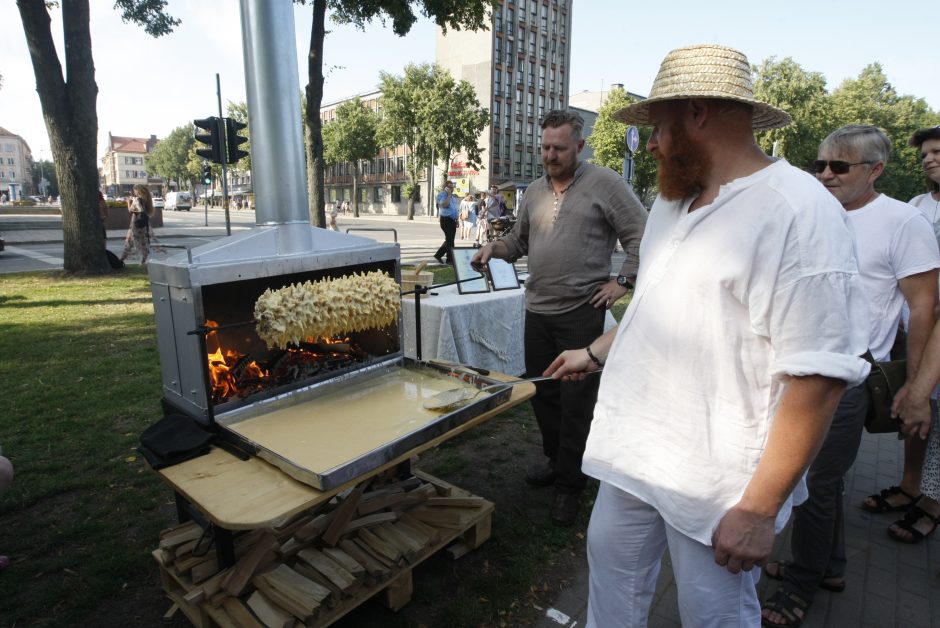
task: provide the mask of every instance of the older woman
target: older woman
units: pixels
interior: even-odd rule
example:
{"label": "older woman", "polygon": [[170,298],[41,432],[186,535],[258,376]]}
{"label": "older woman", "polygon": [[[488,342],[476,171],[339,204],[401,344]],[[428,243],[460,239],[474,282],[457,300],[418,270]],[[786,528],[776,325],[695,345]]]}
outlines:
{"label": "older woman", "polygon": [[133,194],[128,200],[128,208],[131,218],[124,244],[124,249],[120,259],[124,262],[135,249],[141,253],[141,263],[145,264],[149,255],[151,234],[150,229],[150,218],[155,213],[151,193],[147,187],[137,183],[133,188]]}
{"label": "older woman", "polygon": [[[928,440],[921,475],[920,488],[922,495],[900,520],[893,523],[888,530],[889,535],[896,540],[908,543],[917,543],[934,531],[940,521],[940,425],[936,405],[931,405],[930,396],[940,379],[940,322],[931,334],[918,372],[914,380],[908,384],[906,395],[895,400],[895,410],[903,420],[903,432],[907,435]],[[923,168],[927,177],[929,192],[911,199],[910,203],[918,207],[933,225],[940,243],[940,126],[916,131],[910,141],[911,145],[919,148]]]}

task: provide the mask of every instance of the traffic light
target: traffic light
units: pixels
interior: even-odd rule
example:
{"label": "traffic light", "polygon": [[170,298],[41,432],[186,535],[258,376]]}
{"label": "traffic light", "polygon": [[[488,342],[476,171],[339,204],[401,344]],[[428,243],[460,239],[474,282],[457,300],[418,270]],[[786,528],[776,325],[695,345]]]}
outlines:
{"label": "traffic light", "polygon": [[207,161],[204,161],[202,165],[202,179],[205,185],[210,185],[212,181],[212,176],[211,167]]}
{"label": "traffic light", "polygon": [[247,142],[247,138],[238,135],[239,131],[246,128],[247,124],[238,121],[232,118],[225,118],[227,161],[228,164],[235,164],[242,158],[246,157],[250,154],[246,151],[239,149],[239,145]]}
{"label": "traffic light", "polygon": [[194,131],[194,139],[198,142],[205,144],[206,148],[197,148],[196,153],[197,155],[214,163],[222,163],[221,132],[221,120],[217,117],[211,117],[204,119],[198,119],[194,120],[194,126],[207,132],[199,135],[198,131]]}

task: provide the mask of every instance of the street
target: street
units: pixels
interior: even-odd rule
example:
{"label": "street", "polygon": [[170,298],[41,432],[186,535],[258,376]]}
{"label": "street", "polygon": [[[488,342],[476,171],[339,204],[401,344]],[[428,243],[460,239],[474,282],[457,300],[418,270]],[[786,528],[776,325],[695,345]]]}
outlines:
{"label": "street", "polygon": [[[63,264],[63,250],[61,222],[58,216],[36,215],[0,215],[0,235],[6,240],[6,249],[0,253],[0,274],[27,271],[61,269]],[[351,215],[340,215],[337,220],[339,230],[385,242],[398,241],[401,246],[402,263],[413,264],[423,260],[433,261],[433,254],[444,239],[436,219],[417,215],[412,222],[400,216],[372,216],[356,218]],[[207,212],[198,206],[193,211],[163,212],[164,226],[153,229],[158,243],[191,248],[226,236],[224,210],[210,208]],[[254,227],[255,215],[253,211],[230,211],[230,221],[232,233]],[[107,248],[119,256],[122,249],[124,232],[109,230]],[[177,252],[174,248],[163,250],[155,247],[151,257],[160,259]]]}

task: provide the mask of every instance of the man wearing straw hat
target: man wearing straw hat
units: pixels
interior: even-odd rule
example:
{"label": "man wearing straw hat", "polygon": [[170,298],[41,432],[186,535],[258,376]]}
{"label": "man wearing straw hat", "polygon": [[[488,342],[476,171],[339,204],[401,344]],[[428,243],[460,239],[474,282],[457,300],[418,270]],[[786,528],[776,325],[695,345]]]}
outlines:
{"label": "man wearing straw hat", "polygon": [[722,46],[704,45],[673,50],[664,59],[648,99],[622,109],[615,117],[627,123],[654,126],[647,147],[659,161],[659,195],[652,208],[640,249],[641,264],[633,297],[620,325],[582,349],[563,352],[545,371],[557,378],[580,379],[603,364],[604,371],[583,461],[583,471],[601,481],[588,532],[589,584],[588,626],[645,626],[663,552],[668,546],[676,578],[681,623],[696,626],[760,625],[762,615],[755,587],[776,535],[786,524],[792,505],[806,496],[801,479],[821,443],[844,387],[860,383],[866,375],[866,306],[860,288],[853,239],[841,206],[812,176],[761,152],[753,133],[787,125],[788,113],[754,99],[749,62],[742,53]]}

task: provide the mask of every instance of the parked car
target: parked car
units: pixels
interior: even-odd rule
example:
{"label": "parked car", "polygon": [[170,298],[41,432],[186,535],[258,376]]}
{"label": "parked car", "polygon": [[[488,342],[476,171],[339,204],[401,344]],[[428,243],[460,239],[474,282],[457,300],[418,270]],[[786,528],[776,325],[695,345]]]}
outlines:
{"label": "parked car", "polygon": [[165,209],[165,200],[161,197],[157,196],[152,198],[154,209]]}
{"label": "parked car", "polygon": [[167,194],[164,206],[166,210],[172,210],[176,211],[183,210],[189,211],[192,206],[192,197],[190,192],[183,191],[179,192],[171,192]]}

